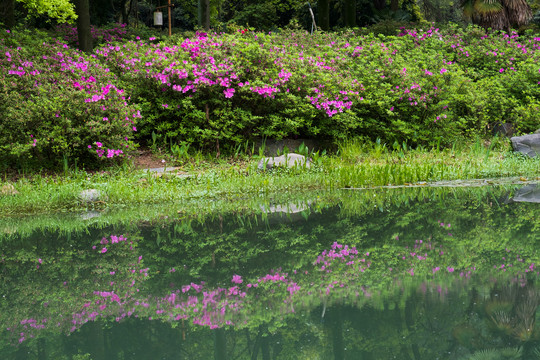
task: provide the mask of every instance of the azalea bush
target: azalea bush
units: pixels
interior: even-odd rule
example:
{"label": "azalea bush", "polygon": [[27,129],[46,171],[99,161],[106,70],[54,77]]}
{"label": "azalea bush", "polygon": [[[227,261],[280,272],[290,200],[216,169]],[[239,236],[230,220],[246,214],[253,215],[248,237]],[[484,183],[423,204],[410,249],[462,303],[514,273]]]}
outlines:
{"label": "azalea bush", "polygon": [[[114,26],[107,28],[97,28],[91,25],[91,35],[94,43],[105,42],[117,41],[121,41],[127,36],[128,32],[126,28],[126,24],[115,24]],[[63,23],[58,25],[55,30],[57,34],[61,36],[63,40],[69,43],[73,44],[78,45],[78,35],[76,26],[72,24]]]}
{"label": "azalea bush", "polygon": [[140,134],[147,139],[153,134],[171,141],[213,145],[222,141],[234,144],[255,137],[313,137],[334,141],[357,136],[409,144],[448,145],[463,138],[489,135],[496,124],[511,122],[522,132],[531,131],[540,125],[535,116],[540,75],[536,61],[539,38],[519,37],[515,34],[488,34],[477,28],[462,30],[455,26],[442,30],[433,27],[425,31],[403,28],[399,36],[358,35],[353,32],[309,34],[297,31],[263,34],[243,29],[221,34],[199,33],[188,38],[176,36],[158,43],[153,38],[103,46],[96,50],[98,58],[103,61],[124,81],[132,96],[140,102],[144,117]]}
{"label": "azalea bush", "polygon": [[[112,29],[95,31],[96,39],[103,41],[89,57],[61,42],[53,41],[40,34],[41,41],[28,41],[28,33],[5,33],[1,35],[0,81],[4,90],[0,96],[0,110],[7,120],[0,127],[0,150],[10,164],[23,161],[56,162],[67,157],[89,164],[101,158],[122,156],[132,146],[131,137],[136,129],[139,142],[188,146],[193,144],[206,149],[230,149],[255,138],[307,137],[336,143],[352,137],[409,145],[446,146],[472,138],[489,136],[500,123],[511,123],[519,133],[531,132],[540,127],[538,116],[540,72],[538,61],[540,36],[490,33],[475,27],[464,29],[456,27],[417,29],[402,28],[397,36],[374,35],[365,31],[309,34],[300,30],[283,30],[277,33],[262,33],[230,27],[227,33],[188,33],[164,39],[137,36],[120,25]],[[66,28],[56,34],[75,40],[73,29]]]}
{"label": "azalea bush", "polygon": [[[103,27],[97,27],[91,24],[91,35],[94,46],[105,43],[118,42],[126,41],[131,39],[135,39],[138,35],[148,38],[153,35],[158,36],[163,36],[154,28],[147,27],[140,23],[137,28],[127,26],[126,24],[118,23],[114,23]],[[53,32],[54,36],[72,46],[77,47],[78,45],[78,35],[76,25],[74,24],[63,23],[56,26]]]}
{"label": "azalea bush", "polygon": [[10,32],[7,37],[0,42],[0,89],[0,112],[3,117],[0,127],[0,155],[4,161],[4,165],[10,166],[23,164],[53,167],[68,161],[72,163],[76,161],[81,165],[96,165],[98,160],[124,156],[134,146],[131,137],[136,128],[135,122],[141,116],[136,106],[130,103],[129,96],[117,84],[115,75],[93,58],[88,57],[60,42],[43,42],[39,49],[10,46],[10,36],[17,37]]}

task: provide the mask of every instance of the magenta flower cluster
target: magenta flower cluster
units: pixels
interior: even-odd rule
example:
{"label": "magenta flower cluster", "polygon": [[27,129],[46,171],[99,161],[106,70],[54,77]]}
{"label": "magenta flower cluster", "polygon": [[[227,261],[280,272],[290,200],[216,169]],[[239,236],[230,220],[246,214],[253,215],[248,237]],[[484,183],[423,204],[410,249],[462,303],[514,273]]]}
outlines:
{"label": "magenta flower cluster", "polygon": [[[122,150],[118,149],[107,149],[103,148],[102,149],[103,145],[101,142],[96,142],[95,144],[97,148],[96,153],[98,157],[103,157],[106,152],[106,157],[108,158],[112,158],[115,156],[120,156],[124,154]],[[92,149],[92,145],[88,145],[88,149]]]}
{"label": "magenta flower cluster", "polygon": [[[89,154],[83,150],[92,145],[100,141],[110,146],[97,147],[92,156],[109,158],[123,155],[132,145],[131,135],[135,129],[135,121],[141,118],[140,112],[131,102],[125,91],[116,86],[117,79],[115,75],[93,58],[72,49],[62,42],[44,43],[40,49],[40,54],[28,55],[29,51],[22,48],[14,48],[6,45],[4,40],[0,40],[0,75],[8,88],[3,100],[4,106],[11,108],[13,121],[19,116],[24,117],[23,127],[19,129],[21,133],[9,134],[10,138],[15,139],[20,143],[28,143],[24,138],[30,134],[31,143],[22,154],[19,149],[17,155],[57,153],[68,154],[84,159]],[[77,140],[72,143],[70,139],[75,136]],[[0,138],[7,136],[0,131]]]}
{"label": "magenta flower cluster", "polygon": [[[91,28],[91,35],[95,43],[96,42],[110,42],[121,41],[125,39],[128,33],[126,29],[126,24],[117,24],[111,28],[97,28],[92,25]],[[56,33],[63,37],[63,40],[70,43],[78,45],[78,33],[76,27],[66,23],[60,24],[55,28]]]}

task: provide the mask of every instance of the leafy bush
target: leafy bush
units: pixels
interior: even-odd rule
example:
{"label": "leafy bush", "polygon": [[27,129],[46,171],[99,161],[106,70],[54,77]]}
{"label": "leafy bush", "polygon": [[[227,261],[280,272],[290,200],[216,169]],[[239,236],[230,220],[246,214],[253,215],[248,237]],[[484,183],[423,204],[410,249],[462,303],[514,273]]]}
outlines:
{"label": "leafy bush", "polygon": [[[115,26],[108,28],[97,28],[91,25],[91,34],[94,44],[102,42],[120,41],[123,40],[127,33],[125,24],[115,24]],[[65,24],[60,24],[55,28],[55,33],[61,36],[63,40],[71,44],[78,45],[78,34],[76,26],[71,24],[63,23]]]}
{"label": "leafy bush", "polygon": [[[135,128],[135,121],[141,116],[136,107],[128,103],[129,99],[122,89],[116,87],[116,76],[92,58],[86,56],[62,43],[43,42],[39,48],[11,47],[6,44],[17,40],[0,39],[0,113],[3,117],[0,127],[0,156],[4,161],[4,165],[36,164],[40,166],[57,166],[67,159],[89,166],[94,165],[99,158],[109,158],[121,156],[134,145],[130,138]],[[18,35],[9,33],[10,38]]]}
{"label": "leafy bush", "polygon": [[[225,34],[188,33],[161,40],[151,36],[144,40],[125,33],[133,40],[102,44],[89,58],[59,43],[28,47],[11,35],[3,40],[0,63],[4,88],[0,110],[11,119],[0,131],[4,141],[1,149],[14,160],[18,157],[40,159],[46,154],[56,158],[60,154],[87,160],[95,156],[95,146],[89,151],[83,147],[100,142],[117,151],[129,138],[133,117],[143,117],[138,126],[140,141],[224,149],[257,137],[279,138],[290,137],[306,137],[335,142],[351,137],[358,137],[410,145],[446,146],[460,141],[489,135],[499,123],[512,123],[519,132],[531,132],[540,127],[538,115],[540,74],[538,64],[540,36],[490,33],[475,27],[464,29],[453,26],[423,30],[402,28],[397,36],[367,33],[362,30],[314,34],[292,29],[268,33],[259,33],[230,25]],[[105,88],[108,94],[96,102],[89,101],[102,95]],[[140,116],[136,111],[135,102],[140,108]]]}
{"label": "leafy bush", "polygon": [[[153,29],[148,28],[141,24],[139,28],[127,27],[126,24],[117,23],[110,26],[98,28],[99,27],[91,26],[91,34],[94,45],[102,43],[107,43],[131,39],[135,39],[135,37],[141,33],[145,35],[152,33],[152,34],[157,32]],[[57,26],[54,30],[54,35],[61,38],[61,39],[69,44],[76,46],[78,45],[78,33],[75,25],[65,23]]]}
{"label": "leafy bush", "polygon": [[154,130],[158,137],[177,143],[195,143],[212,147],[220,141],[232,144],[254,137],[278,138],[300,136],[337,141],[352,136],[363,136],[413,144],[447,145],[463,138],[487,135],[493,126],[502,122],[511,122],[522,131],[529,131],[540,125],[534,114],[538,98],[536,87],[540,78],[535,64],[539,39],[529,38],[520,39],[517,35],[491,34],[474,27],[464,30],[451,26],[443,31],[433,27],[427,30],[402,28],[400,36],[357,35],[353,32],[308,34],[302,31],[287,30],[266,34],[237,29],[224,34],[199,34],[186,38],[176,36],[159,43],[142,41],[103,46],[97,51],[98,57],[119,75],[134,98],[141,102],[144,118],[140,133],[146,140]]}

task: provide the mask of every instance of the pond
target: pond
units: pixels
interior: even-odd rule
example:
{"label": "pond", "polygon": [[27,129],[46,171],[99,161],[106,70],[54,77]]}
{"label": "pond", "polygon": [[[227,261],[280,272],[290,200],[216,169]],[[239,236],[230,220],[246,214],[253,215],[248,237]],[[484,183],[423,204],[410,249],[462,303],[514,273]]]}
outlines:
{"label": "pond", "polygon": [[380,189],[301,193],[292,200],[289,194],[155,206],[142,208],[0,220],[0,359],[422,359],[540,359],[540,327],[536,327],[540,302],[539,268],[540,206],[533,196],[540,189],[539,185]]}

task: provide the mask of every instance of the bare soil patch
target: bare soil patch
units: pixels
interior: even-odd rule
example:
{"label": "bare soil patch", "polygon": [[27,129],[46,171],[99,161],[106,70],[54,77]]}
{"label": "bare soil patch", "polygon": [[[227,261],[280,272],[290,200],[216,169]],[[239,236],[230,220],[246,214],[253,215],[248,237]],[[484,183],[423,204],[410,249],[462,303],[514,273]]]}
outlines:
{"label": "bare soil patch", "polygon": [[136,169],[147,169],[164,167],[166,165],[165,159],[157,154],[153,154],[151,150],[142,149],[137,151],[137,152],[132,158],[133,163]]}

